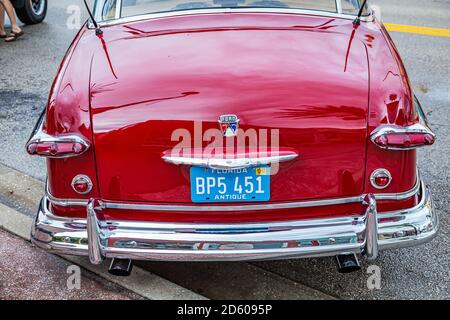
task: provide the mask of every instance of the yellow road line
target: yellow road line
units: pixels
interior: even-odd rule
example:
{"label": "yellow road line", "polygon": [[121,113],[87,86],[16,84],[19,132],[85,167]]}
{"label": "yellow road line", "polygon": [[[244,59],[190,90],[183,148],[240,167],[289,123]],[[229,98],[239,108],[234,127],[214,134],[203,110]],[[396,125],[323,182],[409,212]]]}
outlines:
{"label": "yellow road line", "polygon": [[389,23],[384,23],[385,26],[387,30],[397,32],[412,33],[417,34],[428,35],[446,37],[450,37],[450,29],[433,28],[429,27],[414,26]]}

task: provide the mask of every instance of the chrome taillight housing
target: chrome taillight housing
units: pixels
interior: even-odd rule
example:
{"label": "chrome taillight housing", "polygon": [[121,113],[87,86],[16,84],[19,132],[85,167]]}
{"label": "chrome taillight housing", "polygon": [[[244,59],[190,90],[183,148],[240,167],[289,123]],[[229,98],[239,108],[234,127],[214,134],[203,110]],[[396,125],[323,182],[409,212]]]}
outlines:
{"label": "chrome taillight housing", "polygon": [[54,136],[45,133],[43,129],[44,123],[44,114],[43,114],[37,124],[29,140],[26,145],[27,152],[31,155],[36,155],[51,158],[66,158],[81,155],[89,149],[90,143],[85,139],[79,135],[73,134]]}
{"label": "chrome taillight housing", "polygon": [[37,155],[46,157],[61,158],[75,156],[79,155],[83,153],[88,149],[89,145],[83,141],[76,141],[79,139],[72,137],[62,137],[60,138],[53,138],[51,139],[32,142],[27,145],[27,152],[31,155]]}
{"label": "chrome taillight housing", "polygon": [[392,150],[408,150],[431,145],[435,142],[435,134],[428,127],[421,124],[415,124],[415,125],[404,127],[389,125],[379,126],[371,135],[371,141],[381,148]]}

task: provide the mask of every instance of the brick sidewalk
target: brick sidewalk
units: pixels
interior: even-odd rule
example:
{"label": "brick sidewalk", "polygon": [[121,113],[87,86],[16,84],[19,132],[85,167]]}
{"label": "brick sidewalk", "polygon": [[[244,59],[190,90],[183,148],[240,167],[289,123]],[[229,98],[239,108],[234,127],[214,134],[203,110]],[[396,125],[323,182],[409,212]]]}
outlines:
{"label": "brick sidewalk", "polygon": [[68,277],[72,275],[67,273],[67,269],[71,264],[67,261],[61,258],[48,253],[17,237],[12,235],[4,230],[0,230],[0,300],[17,299],[64,299],[71,300],[84,299],[89,300],[93,299],[104,300],[127,300],[131,298],[140,298],[120,287],[112,284],[100,279],[86,270],[81,269],[81,285],[79,290],[75,289],[71,290],[67,288],[67,283]]}

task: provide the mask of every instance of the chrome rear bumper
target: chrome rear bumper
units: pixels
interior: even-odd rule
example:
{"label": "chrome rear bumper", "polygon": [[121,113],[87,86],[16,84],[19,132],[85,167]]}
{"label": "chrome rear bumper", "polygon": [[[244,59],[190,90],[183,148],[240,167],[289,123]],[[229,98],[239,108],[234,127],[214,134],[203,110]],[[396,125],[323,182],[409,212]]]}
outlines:
{"label": "chrome rear bumper", "polygon": [[362,254],[369,259],[376,259],[379,250],[383,249],[413,246],[429,241],[436,235],[438,228],[438,219],[432,205],[431,192],[422,182],[420,189],[421,200],[417,206],[406,210],[378,214],[376,208],[376,198],[372,195],[366,196],[363,202],[367,209],[364,216],[348,217],[263,223],[216,224],[161,223],[122,221],[106,221],[97,219],[97,212],[102,209],[101,201],[91,200],[87,206],[87,219],[72,219],[53,215],[48,208],[49,200],[46,196],[42,199],[37,217],[32,229],[32,242],[40,247],[57,253],[89,256],[92,263],[98,264],[105,258],[128,258],[138,260],[210,261],[227,260],[231,261],[277,259],[307,257],[330,256],[346,253]]}

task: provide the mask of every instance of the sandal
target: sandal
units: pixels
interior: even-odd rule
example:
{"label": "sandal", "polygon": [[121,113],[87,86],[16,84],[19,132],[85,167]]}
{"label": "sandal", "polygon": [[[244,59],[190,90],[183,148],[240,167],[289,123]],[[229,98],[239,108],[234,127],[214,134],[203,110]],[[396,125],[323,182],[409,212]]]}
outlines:
{"label": "sandal", "polygon": [[23,35],[24,35],[24,33],[22,29],[20,32],[15,32],[11,31],[11,33],[5,37],[5,42],[12,42],[16,40]]}
{"label": "sandal", "polygon": [[3,39],[8,37],[8,34],[6,33],[4,34],[0,34],[0,39]]}

